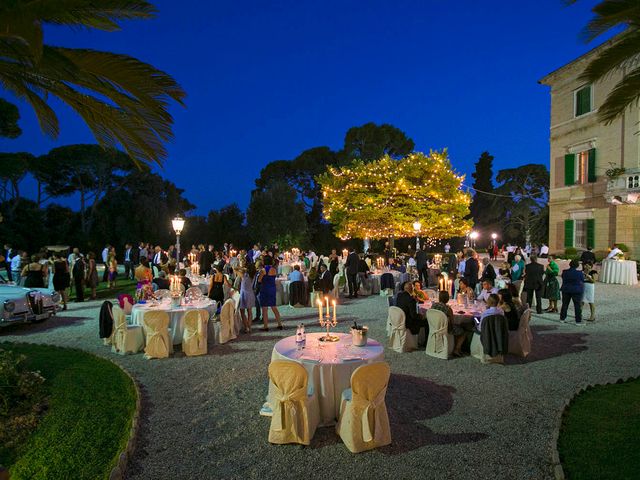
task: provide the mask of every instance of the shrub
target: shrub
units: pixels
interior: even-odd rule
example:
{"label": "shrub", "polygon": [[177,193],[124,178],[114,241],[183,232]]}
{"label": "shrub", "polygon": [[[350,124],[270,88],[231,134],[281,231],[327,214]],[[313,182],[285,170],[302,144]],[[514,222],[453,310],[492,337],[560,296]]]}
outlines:
{"label": "shrub", "polygon": [[617,245],[620,250],[626,253],[629,252],[629,248],[626,244],[622,243],[618,243]]}
{"label": "shrub", "polygon": [[25,365],[26,357],[0,348],[0,458],[8,456],[10,451],[23,442],[36,427],[44,406],[43,401],[45,396],[44,379],[39,372],[28,370]]}
{"label": "shrub", "polygon": [[566,258],[575,257],[577,254],[577,249],[574,247],[567,247],[564,252],[566,257]]}
{"label": "shrub", "polygon": [[599,251],[594,251],[594,254],[597,262],[601,262],[604,258],[606,258],[609,252],[605,250],[597,250]]}

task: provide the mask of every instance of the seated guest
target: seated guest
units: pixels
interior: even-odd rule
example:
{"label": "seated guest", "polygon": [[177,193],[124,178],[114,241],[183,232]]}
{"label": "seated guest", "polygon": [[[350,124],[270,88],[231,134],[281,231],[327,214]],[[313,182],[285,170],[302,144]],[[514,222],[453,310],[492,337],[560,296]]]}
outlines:
{"label": "seated guest", "polygon": [[459,284],[457,293],[458,295],[462,294],[465,295],[468,300],[468,301],[472,302],[475,298],[475,294],[473,289],[469,286],[466,279],[462,278],[460,279],[459,280]]}
{"label": "seated guest", "polygon": [[421,315],[417,313],[417,304],[415,299],[412,295],[413,289],[413,285],[411,281],[403,282],[401,289],[396,298],[396,306],[402,309],[405,314],[405,326],[416,336],[419,332],[421,327],[424,327],[428,331],[428,326],[425,318]]}
{"label": "seated guest", "polygon": [[510,268],[509,263],[505,262],[504,261],[498,271],[499,274],[501,278],[510,280],[511,276],[511,272]]}
{"label": "seated guest", "polygon": [[448,305],[450,297],[448,292],[444,290],[441,290],[438,295],[438,301],[433,304],[432,309],[438,310],[443,312],[447,315],[448,321],[448,333],[450,333],[454,336],[455,344],[454,342],[453,356],[458,357],[462,356],[461,349],[465,339],[465,331],[461,326],[454,323],[454,317],[452,309]]}
{"label": "seated guest", "polygon": [[332,290],[333,286],[333,278],[325,263],[320,263],[319,268],[319,273],[315,281],[314,287],[316,291],[322,291],[325,296]]}
{"label": "seated guest", "polygon": [[289,273],[288,278],[289,281],[292,282],[300,281],[304,281],[304,277],[302,273],[301,274],[301,269],[300,265],[296,264],[295,266],[294,264],[294,269]]}
{"label": "seated guest", "polygon": [[138,282],[143,284],[147,283],[151,283],[153,277],[151,269],[148,261],[146,257],[141,257],[139,266],[135,268],[134,273],[135,278]]}
{"label": "seated guest", "polygon": [[488,297],[491,294],[499,293],[497,288],[495,288],[492,280],[486,279],[482,281],[482,290],[477,298],[478,301],[482,301],[486,303]]}
{"label": "seated guest", "polygon": [[168,280],[166,279],[166,275],[164,271],[160,271],[157,277],[153,279],[153,282],[156,286],[158,290],[161,289],[168,289],[170,288],[170,284]]}
{"label": "seated guest", "polygon": [[528,306],[523,303],[520,297],[518,288],[514,284],[510,284],[506,286],[508,290],[511,295],[513,302],[516,308],[520,317],[524,311]]}
{"label": "seated guest", "polygon": [[184,286],[185,291],[192,286],[192,282],[191,281],[186,275],[186,268],[185,270],[184,268],[179,270],[179,275],[181,284]]}
{"label": "seated guest", "polygon": [[477,331],[481,332],[482,328],[482,324],[483,320],[489,316],[494,315],[504,315],[504,311],[498,306],[499,298],[497,294],[491,294],[488,298],[486,303],[488,308],[483,312],[479,322],[476,326]]}
{"label": "seated guest", "polygon": [[482,282],[486,280],[491,280],[492,283],[494,283],[497,275],[493,266],[490,262],[488,257],[484,257],[482,260],[483,267],[482,274],[480,280]]}
{"label": "seated guest", "polygon": [[417,280],[413,282],[413,295],[417,302],[422,303],[427,301],[428,297],[426,293],[422,290],[422,286],[420,281]]}
{"label": "seated guest", "polygon": [[514,302],[511,294],[508,289],[501,289],[498,293],[500,300],[498,306],[503,310],[504,314],[507,319],[509,326],[509,330],[518,330],[520,319],[520,315],[518,310]]}

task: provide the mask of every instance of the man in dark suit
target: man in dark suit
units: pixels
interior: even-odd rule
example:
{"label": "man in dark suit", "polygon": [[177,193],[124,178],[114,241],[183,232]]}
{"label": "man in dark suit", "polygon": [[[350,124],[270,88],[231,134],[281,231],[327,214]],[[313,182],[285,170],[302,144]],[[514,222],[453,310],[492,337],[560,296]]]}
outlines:
{"label": "man in dark suit", "polygon": [[354,248],[348,256],[345,264],[349,290],[348,298],[357,298],[358,288],[357,281],[357,277],[359,266],[359,257]]}
{"label": "man in dark suit", "polygon": [[586,250],[582,252],[580,259],[581,262],[584,266],[585,264],[594,265],[596,262],[596,258],[591,246],[588,246]]}
{"label": "man in dark suit", "polygon": [[133,256],[133,249],[131,244],[127,243],[125,246],[124,256],[124,260],[125,278],[129,279],[133,279],[133,270],[134,270],[132,258]]}
{"label": "man in dark suit", "polygon": [[533,295],[535,292],[536,306],[536,311],[538,314],[542,314],[541,293],[543,285],[544,268],[541,264],[537,263],[537,256],[533,253],[530,257],[530,263],[524,267],[524,284],[523,289],[526,293],[526,301],[530,306],[532,305]]}
{"label": "man in dark suit", "polygon": [[159,272],[161,265],[165,265],[168,261],[168,257],[161,248],[160,246],[156,246],[154,254],[152,258],[152,271],[154,266]]}
{"label": "man in dark suit", "polygon": [[474,256],[473,250],[469,250],[467,254],[467,258],[465,264],[464,277],[468,286],[474,290],[478,282],[479,264],[477,260]]}
{"label": "man in dark suit", "polygon": [[201,275],[205,275],[210,273],[214,260],[215,260],[213,252],[213,245],[209,245],[206,251],[201,252],[199,260],[199,270]]}
{"label": "man in dark suit", "polygon": [[405,315],[405,326],[415,335],[419,334],[420,328],[424,327],[426,329],[428,337],[428,324],[426,318],[422,317],[417,311],[416,299],[412,296],[413,288],[413,284],[411,281],[407,281],[401,286],[401,290],[396,297],[396,306],[402,309]]}
{"label": "man in dark suit", "polygon": [[423,245],[422,249],[418,250],[415,255],[416,265],[419,280],[421,280],[424,286],[429,286],[428,275],[426,250],[426,245]]}

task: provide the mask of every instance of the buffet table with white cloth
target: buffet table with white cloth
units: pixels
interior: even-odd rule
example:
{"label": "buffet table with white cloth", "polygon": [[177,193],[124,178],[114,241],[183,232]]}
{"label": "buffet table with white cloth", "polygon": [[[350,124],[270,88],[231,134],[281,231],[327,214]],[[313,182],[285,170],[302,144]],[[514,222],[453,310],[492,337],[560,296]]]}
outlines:
{"label": "buffet table with white cloth", "polygon": [[635,261],[610,259],[606,259],[602,261],[602,267],[600,277],[600,281],[603,283],[629,285],[635,285],[638,283],[637,276],[637,266]]}
{"label": "buffet table with white cloth", "polygon": [[[366,346],[358,347],[351,344],[352,335],[334,332],[331,333],[341,339],[337,342],[320,342],[319,338],[326,334],[322,333],[306,333],[306,347],[302,350],[297,350],[294,336],[287,337],[276,343],[272,352],[271,360],[289,360],[301,363],[305,368],[309,377],[309,383],[318,397],[321,417],[321,425],[332,425],[339,416],[340,401],[343,390],[350,388],[350,380],[352,372],[361,365],[384,360],[384,347],[377,341],[369,338]],[[271,399],[274,386],[269,381],[269,393],[266,406],[273,411]]]}
{"label": "buffet table with white cloth", "polygon": [[130,325],[136,325],[141,326],[145,312],[152,311],[163,311],[169,313],[170,322],[169,327],[171,330],[172,342],[174,345],[182,343],[184,327],[184,317],[187,311],[197,309],[203,309],[209,311],[209,319],[216,312],[216,304],[207,297],[199,301],[196,301],[190,304],[174,307],[169,303],[165,302],[157,304],[148,303],[142,304],[138,303],[132,306]]}

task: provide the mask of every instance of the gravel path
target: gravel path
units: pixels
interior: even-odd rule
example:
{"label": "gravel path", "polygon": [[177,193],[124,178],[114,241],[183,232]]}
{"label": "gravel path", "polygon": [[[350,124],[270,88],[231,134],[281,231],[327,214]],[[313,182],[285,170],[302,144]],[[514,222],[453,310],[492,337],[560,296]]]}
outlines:
{"label": "gravel path", "polygon": [[[447,361],[427,357],[423,352],[399,354],[387,349],[385,355],[393,371],[386,400],[390,414],[393,442],[392,446],[358,455],[350,454],[330,427],[318,430],[310,447],[270,445],[267,441],[269,419],[257,415],[267,391],[267,368],[274,342],[293,333],[295,324],[302,318],[312,332],[318,330],[313,309],[282,309],[288,329],[244,335],[228,345],[211,347],[208,356],[188,358],[179,354],[167,360],[146,361],[141,355],[123,357],[111,354],[97,337],[97,303],[73,304],[70,310],[43,324],[14,327],[0,332],[0,340],[46,343],[79,348],[116,360],[139,380],[144,395],[141,437],[127,479],[244,478],[350,478],[533,479],[552,478],[549,445],[556,415],[577,387],[640,374],[640,343],[636,337],[640,310],[640,288],[596,284],[598,322],[582,327],[560,324],[557,314],[534,315],[531,322],[535,336],[532,354],[525,360],[508,357],[508,365],[484,365],[470,357]],[[345,332],[354,317],[370,327],[370,337],[385,341],[386,298],[370,297],[352,301],[342,307],[343,325],[337,329]]]}

